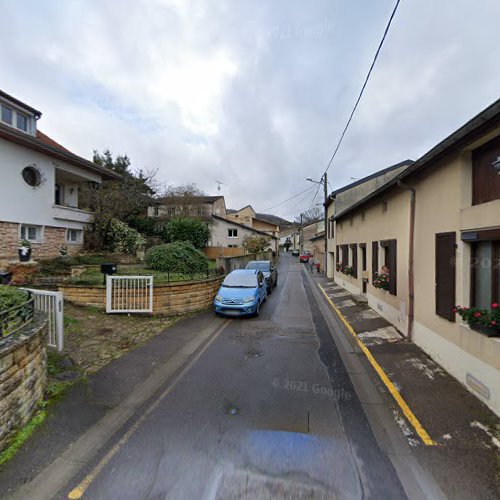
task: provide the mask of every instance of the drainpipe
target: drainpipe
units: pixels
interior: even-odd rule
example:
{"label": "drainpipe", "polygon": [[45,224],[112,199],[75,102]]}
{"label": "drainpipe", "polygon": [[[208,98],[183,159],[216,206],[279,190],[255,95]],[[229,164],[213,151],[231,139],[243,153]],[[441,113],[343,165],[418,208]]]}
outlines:
{"label": "drainpipe", "polygon": [[398,186],[410,190],[410,209],[409,232],[409,243],[408,266],[408,289],[409,287],[408,296],[408,324],[407,341],[412,341],[414,325],[414,243],[415,221],[415,216],[416,194],[415,188],[408,185],[401,181],[398,181]]}

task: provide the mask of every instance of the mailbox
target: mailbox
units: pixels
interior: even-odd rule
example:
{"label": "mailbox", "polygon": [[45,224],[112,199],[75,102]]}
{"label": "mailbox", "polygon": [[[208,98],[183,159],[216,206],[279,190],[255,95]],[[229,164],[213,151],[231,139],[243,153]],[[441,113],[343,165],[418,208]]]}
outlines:
{"label": "mailbox", "polygon": [[101,273],[108,275],[116,274],[117,272],[117,267],[116,263],[104,263],[100,265],[101,269]]}

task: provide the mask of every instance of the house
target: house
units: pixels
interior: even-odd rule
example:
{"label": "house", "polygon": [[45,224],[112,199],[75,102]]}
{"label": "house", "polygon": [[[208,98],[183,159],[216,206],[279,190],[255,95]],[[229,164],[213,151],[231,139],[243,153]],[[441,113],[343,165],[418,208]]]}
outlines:
{"label": "house", "polygon": [[206,221],[211,221],[211,216],[216,215],[226,218],[226,210],[225,201],[223,196],[165,196],[155,200],[154,204],[148,207],[148,216],[155,218],[157,227],[161,228],[172,218],[185,216],[199,218]]}
{"label": "house", "polygon": [[[335,256],[340,270],[348,267],[349,275],[335,271],[335,281],[352,293],[365,294],[369,305],[393,324],[400,332],[419,346],[493,410],[500,415],[500,342],[498,338],[489,338],[480,328],[468,326],[454,311],[455,304],[487,310],[500,301],[500,157],[500,99],[472,119],[391,180],[333,217],[334,225]],[[382,287],[377,277],[383,272],[389,279],[388,285]]]}
{"label": "house", "polygon": [[371,193],[379,189],[410,166],[414,162],[408,159],[381,170],[338,189],[330,193],[326,202],[328,223],[327,227],[328,245],[328,267],[327,269],[328,277],[332,278],[334,274],[336,258],[335,257],[334,217]]}
{"label": "house", "polygon": [[269,221],[264,218],[266,214],[257,214],[250,204],[239,210],[230,210],[227,214],[227,219],[228,219],[264,232],[272,236],[279,236],[280,228],[278,224]]}
{"label": "house", "polygon": [[320,265],[320,269],[324,268],[325,251],[324,250],[325,246],[324,242],[325,226],[323,218],[307,224],[300,227],[299,232],[300,252],[303,253],[307,251],[312,253],[315,259]]}
{"label": "house", "polygon": [[17,247],[21,239],[29,240],[32,245],[32,254],[35,259],[58,256],[63,245],[67,247],[68,253],[75,253],[81,250],[83,242],[83,230],[93,214],[81,208],[79,201],[79,190],[82,185],[89,183],[100,183],[104,180],[119,178],[119,175],[72,153],[39,130],[37,126],[42,113],[28,105],[0,90],[0,169],[2,182],[0,184],[0,259],[6,261],[17,258]]}
{"label": "house", "polygon": [[281,231],[280,229],[279,246],[284,248],[286,243],[288,242],[290,246],[290,250],[294,250],[299,249],[299,229],[294,227]]}
{"label": "house", "polygon": [[232,220],[227,219],[214,214],[212,215],[211,234],[209,242],[209,246],[205,249],[205,253],[211,258],[219,256],[227,256],[242,255],[246,252],[243,247],[243,241],[246,236],[262,236],[269,239],[269,248],[274,251],[277,251],[279,240],[277,236],[272,236],[267,233]]}

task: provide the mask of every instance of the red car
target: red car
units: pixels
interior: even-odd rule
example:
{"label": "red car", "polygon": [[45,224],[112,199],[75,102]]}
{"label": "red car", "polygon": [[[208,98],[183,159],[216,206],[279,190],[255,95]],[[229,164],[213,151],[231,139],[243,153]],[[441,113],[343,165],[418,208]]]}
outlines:
{"label": "red car", "polygon": [[311,253],[312,252],[306,251],[304,253],[299,256],[299,260],[301,263],[305,263],[309,262],[310,258],[312,258],[313,257]]}

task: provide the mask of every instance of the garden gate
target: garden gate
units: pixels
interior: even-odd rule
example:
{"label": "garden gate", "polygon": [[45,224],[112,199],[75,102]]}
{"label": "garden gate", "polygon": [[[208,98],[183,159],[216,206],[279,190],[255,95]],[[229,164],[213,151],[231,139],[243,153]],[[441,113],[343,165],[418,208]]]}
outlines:
{"label": "garden gate", "polygon": [[106,280],[106,313],[153,313],[153,276],[125,276],[107,275]]}
{"label": "garden gate", "polygon": [[63,294],[62,292],[31,289],[23,288],[27,291],[30,292],[34,298],[34,303],[35,309],[48,314],[48,345],[55,348],[59,351],[63,350],[64,327]]}

